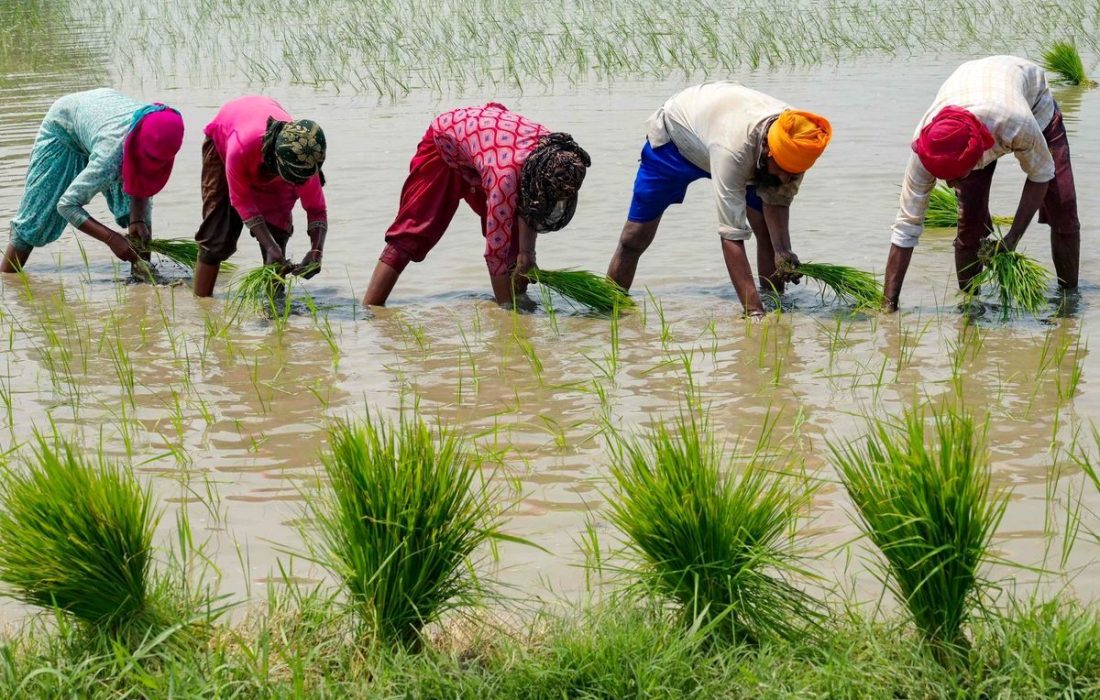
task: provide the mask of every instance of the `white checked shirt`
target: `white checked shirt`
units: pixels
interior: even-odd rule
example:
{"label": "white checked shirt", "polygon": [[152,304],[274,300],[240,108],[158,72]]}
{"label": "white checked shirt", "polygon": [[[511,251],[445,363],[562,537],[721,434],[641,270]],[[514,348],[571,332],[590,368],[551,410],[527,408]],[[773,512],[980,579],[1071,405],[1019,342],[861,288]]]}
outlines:
{"label": "white checked shirt", "polygon": [[[993,147],[984,152],[974,169],[981,169],[1011,151],[1031,182],[1048,182],[1054,178],[1055,166],[1043,133],[1055,114],[1056,107],[1042,68],[1035,63],[1013,56],[993,56],[962,64],[943,84],[932,105],[922,118],[914,134],[914,139],[942,108],[953,105],[970,111],[988,128],[994,140]],[[930,194],[937,181],[923,166],[916,154],[912,152],[906,169],[898,213],[892,231],[891,243],[904,248],[915,247],[922,232]]]}
{"label": "white checked shirt", "polygon": [[[779,100],[731,81],[714,81],[690,87],[671,97],[648,121],[648,139],[653,149],[672,141],[685,159],[710,174],[718,203],[719,235],[726,240],[748,240],[752,234],[747,218],[746,192],[755,174],[766,138],[768,124],[790,106]],[[800,173],[793,181],[778,187],[757,187],[757,193],[763,202],[775,206],[790,206],[803,178]]]}

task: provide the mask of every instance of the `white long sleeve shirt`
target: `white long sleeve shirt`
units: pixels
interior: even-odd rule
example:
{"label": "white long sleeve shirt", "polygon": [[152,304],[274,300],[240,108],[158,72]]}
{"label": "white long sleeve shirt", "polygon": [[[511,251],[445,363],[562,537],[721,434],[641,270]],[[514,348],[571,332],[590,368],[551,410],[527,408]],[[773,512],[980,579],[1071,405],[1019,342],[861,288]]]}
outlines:
{"label": "white long sleeve shirt", "polygon": [[[962,64],[944,83],[914,132],[914,139],[942,108],[953,105],[970,111],[988,128],[994,140],[994,146],[983,153],[974,170],[982,169],[1011,151],[1030,180],[1036,182],[1048,182],[1054,178],[1055,166],[1043,133],[1055,114],[1056,107],[1042,68],[1035,63],[1013,56],[993,56]],[[915,247],[922,232],[930,194],[937,181],[924,167],[916,154],[912,152],[907,166],[901,193],[899,210],[892,230],[891,243],[904,248]]]}
{"label": "white long sleeve shirt", "polygon": [[[673,96],[648,120],[648,139],[654,149],[671,141],[688,161],[711,175],[718,206],[719,236],[729,240],[747,240],[752,234],[746,215],[746,193],[759,165],[769,126],[778,115],[790,107],[779,100],[731,81],[715,81],[690,87]],[[791,182],[780,187],[757,187],[757,193],[767,205],[789,206],[798,190],[802,178],[801,174]]]}

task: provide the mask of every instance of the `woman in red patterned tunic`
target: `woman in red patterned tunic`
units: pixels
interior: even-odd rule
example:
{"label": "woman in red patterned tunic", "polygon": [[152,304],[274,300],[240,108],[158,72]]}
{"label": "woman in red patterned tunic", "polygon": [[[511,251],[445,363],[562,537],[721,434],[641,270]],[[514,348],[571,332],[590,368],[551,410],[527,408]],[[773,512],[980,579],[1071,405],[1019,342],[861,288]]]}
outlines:
{"label": "woman in red patterned tunic", "polygon": [[535,266],[535,237],[538,232],[561,230],[574,215],[578,192],[591,161],[588,155],[567,133],[555,133],[495,102],[483,106],[453,109],[438,116],[427,129],[410,164],[410,172],[403,187],[397,217],[385,235],[386,243],[363,300],[364,305],[383,305],[409,261],[420,262],[440,240],[463,199],[480,216],[486,245],[485,256],[494,295],[498,303],[507,304],[527,287],[523,273]]}

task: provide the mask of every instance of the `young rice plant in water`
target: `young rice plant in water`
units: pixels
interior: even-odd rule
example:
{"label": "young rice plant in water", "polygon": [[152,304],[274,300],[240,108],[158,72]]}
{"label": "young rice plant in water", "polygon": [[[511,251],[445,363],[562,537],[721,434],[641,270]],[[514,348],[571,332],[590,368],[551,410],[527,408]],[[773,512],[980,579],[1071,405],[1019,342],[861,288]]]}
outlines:
{"label": "young rice plant in water", "polygon": [[26,460],[25,468],[9,466],[0,481],[0,577],[8,587],[10,596],[30,605],[61,608],[84,623],[119,631],[140,623],[157,623],[157,606],[151,581],[152,539],[159,517],[153,506],[151,492],[137,483],[127,470],[106,462],[89,463],[82,459],[74,448],[57,437],[50,441],[38,434],[32,458]]}
{"label": "young rice plant in water", "polygon": [[418,417],[403,416],[396,425],[369,414],[361,423],[337,423],[329,432],[329,448],[321,457],[331,485],[328,493],[312,500],[310,505],[321,534],[316,558],[339,577],[347,591],[350,603],[374,639],[390,645],[417,646],[423,626],[437,620],[446,611],[477,603],[481,589],[473,573],[476,552],[491,539],[509,539],[498,531],[500,522],[489,491],[479,479],[480,472],[454,433],[441,429],[433,431]]}
{"label": "young rice plant in water", "polygon": [[904,414],[899,424],[871,418],[865,438],[840,445],[830,444],[835,464],[858,513],[860,527],[881,552],[885,561],[882,577],[887,586],[907,608],[921,634],[929,642],[938,661],[951,668],[962,661],[969,646],[964,629],[985,585],[980,570],[989,555],[992,538],[1003,515],[1006,499],[991,494],[989,463],[983,440],[970,417],[946,409],[933,414],[933,434],[927,435],[924,411],[912,410]]}
{"label": "young rice plant in water", "polygon": [[688,624],[698,621],[711,626],[717,635],[755,644],[767,639],[791,639],[820,618],[817,602],[790,582],[793,575],[801,573],[789,535],[807,495],[769,472],[754,459],[736,476],[704,419],[692,412],[669,424],[656,425],[644,438],[618,437],[611,447],[612,472],[611,520],[625,535],[628,552],[639,561],[638,572],[644,586],[677,604]]}

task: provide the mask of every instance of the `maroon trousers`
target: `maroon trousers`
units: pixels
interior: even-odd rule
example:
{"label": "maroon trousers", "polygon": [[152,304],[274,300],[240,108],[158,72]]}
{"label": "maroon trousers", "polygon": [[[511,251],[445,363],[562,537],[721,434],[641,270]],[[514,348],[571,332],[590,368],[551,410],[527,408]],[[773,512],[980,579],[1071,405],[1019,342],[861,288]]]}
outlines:
{"label": "maroon trousers", "polygon": [[[1043,133],[1055,163],[1055,177],[1050,183],[1039,212],[1039,222],[1049,224],[1052,256],[1059,284],[1064,288],[1075,289],[1078,283],[1080,236],[1076,194],[1070,158],[1070,150],[1061,112],[1057,111]],[[989,197],[991,184],[996,165],[995,161],[984,168],[974,171],[957,182],[955,188],[958,198],[958,231],[954,243],[957,274],[960,288],[966,289],[970,281],[982,269],[977,255],[981,240],[994,230],[989,209]]]}

